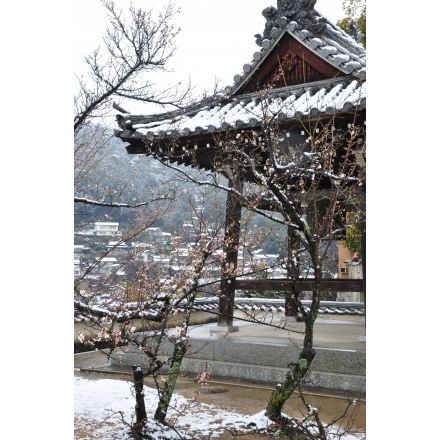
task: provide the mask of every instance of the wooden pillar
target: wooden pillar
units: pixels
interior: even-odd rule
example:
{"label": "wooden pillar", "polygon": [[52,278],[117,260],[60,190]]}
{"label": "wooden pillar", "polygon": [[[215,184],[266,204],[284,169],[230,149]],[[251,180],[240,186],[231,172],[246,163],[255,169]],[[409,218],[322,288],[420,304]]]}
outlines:
{"label": "wooden pillar", "polygon": [[362,224],[361,233],[361,252],[362,266],[363,288],[363,297],[365,312],[365,332],[366,330],[366,227],[367,229],[366,222],[366,204],[365,199],[361,205],[361,226]]}
{"label": "wooden pillar", "polygon": [[[226,256],[222,262],[221,275],[222,279],[219,300],[219,313],[217,321],[217,325],[223,327],[228,327],[228,329],[233,329],[234,298],[235,296],[235,282],[238,259],[238,252],[241,224],[241,205],[237,197],[230,191],[227,198],[226,207],[225,232],[223,244],[223,250]],[[243,182],[238,178],[229,178],[229,187],[234,189],[241,194],[243,187]]]}
{"label": "wooden pillar", "polygon": [[[366,315],[366,222],[365,220],[364,226],[362,230],[361,245],[361,251],[363,278],[363,293],[364,297],[365,317]],[[365,319],[365,323],[366,325],[366,321]]]}

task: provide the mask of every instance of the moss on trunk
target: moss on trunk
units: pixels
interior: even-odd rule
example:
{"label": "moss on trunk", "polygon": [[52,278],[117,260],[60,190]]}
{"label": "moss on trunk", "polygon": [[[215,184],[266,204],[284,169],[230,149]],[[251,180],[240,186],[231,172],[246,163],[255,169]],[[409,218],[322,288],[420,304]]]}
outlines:
{"label": "moss on trunk", "polygon": [[292,394],[298,387],[309,369],[312,362],[315,356],[315,352],[312,348],[308,348],[302,350],[297,364],[289,364],[290,370],[286,376],[286,380],[277,389],[272,392],[268,405],[266,408],[266,416],[272,420],[278,422],[282,420],[282,409],[285,403],[290,397]]}
{"label": "moss on trunk", "polygon": [[167,412],[174,390],[179,372],[180,368],[180,362],[174,362],[168,373],[168,377],[161,395],[159,403],[154,416],[155,420],[160,421],[162,424],[165,420]]}

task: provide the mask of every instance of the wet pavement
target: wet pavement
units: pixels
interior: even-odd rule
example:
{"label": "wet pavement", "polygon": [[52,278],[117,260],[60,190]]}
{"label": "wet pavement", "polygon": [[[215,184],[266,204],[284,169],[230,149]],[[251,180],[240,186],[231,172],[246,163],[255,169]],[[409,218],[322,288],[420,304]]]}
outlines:
{"label": "wet pavement", "polygon": [[[189,338],[211,339],[223,338],[252,343],[253,342],[287,345],[294,343],[301,346],[303,341],[303,334],[305,326],[304,322],[297,322],[293,320],[285,322],[283,316],[267,316],[262,324],[243,321],[235,318],[234,325],[238,327],[238,331],[227,332],[225,328],[220,327],[215,323],[206,324],[190,327]],[[320,315],[315,322],[314,331],[314,348],[326,348],[346,350],[366,351],[366,333],[365,316],[352,315]],[[282,325],[284,329],[277,328],[268,324],[277,326]]]}

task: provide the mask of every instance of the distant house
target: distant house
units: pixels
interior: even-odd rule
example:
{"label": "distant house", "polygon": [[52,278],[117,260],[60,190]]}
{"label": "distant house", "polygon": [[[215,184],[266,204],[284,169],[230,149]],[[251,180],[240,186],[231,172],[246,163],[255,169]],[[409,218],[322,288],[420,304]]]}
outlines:
{"label": "distant house", "polygon": [[288,272],[286,268],[281,267],[277,267],[275,268],[271,268],[267,269],[268,277],[269,278],[288,278]]}
{"label": "distant house", "polygon": [[116,272],[116,271],[119,267],[118,263],[117,258],[113,257],[107,257],[103,258],[97,258],[95,259],[97,263],[96,268],[96,272],[101,275],[105,275],[107,276],[111,274]]}
{"label": "distant house", "polygon": [[107,251],[111,252],[111,256],[118,257],[125,257],[127,256],[130,249],[130,248],[125,242],[113,241],[109,241],[109,243],[105,246]]}
{"label": "distant house", "polygon": [[170,265],[170,259],[166,257],[162,256],[158,256],[154,255],[152,259],[153,263],[157,264],[158,266],[159,267],[164,268],[168,268]]}
{"label": "distant house", "polygon": [[103,236],[121,236],[122,234],[119,230],[119,223],[117,222],[95,222],[93,231],[94,235]]}
{"label": "distant house", "polygon": [[170,258],[173,264],[177,264],[179,265],[184,264],[188,262],[189,255],[189,251],[191,251],[187,248],[178,248],[173,251],[170,252]]}
{"label": "distant house", "polygon": [[80,262],[80,258],[76,255],[74,257],[74,279],[76,279],[80,278],[81,274]]}
{"label": "distant house", "polygon": [[153,261],[154,254],[153,250],[149,249],[147,249],[143,251],[141,255],[144,263],[154,262]]}
{"label": "distant house", "polygon": [[162,233],[161,237],[163,238],[163,242],[171,242],[173,238],[172,234],[171,233],[163,232]]}
{"label": "distant house", "polygon": [[181,235],[184,243],[185,242],[190,243],[190,242],[194,242],[196,238],[196,232],[193,225],[189,223],[184,223],[181,228]]}
{"label": "distant house", "polygon": [[132,251],[134,251],[136,253],[140,253],[149,248],[150,246],[149,244],[141,242],[132,242],[131,245]]}
{"label": "distant house", "polygon": [[90,247],[84,245],[74,244],[74,278],[75,280],[81,277],[84,271],[88,264],[87,254],[91,251]]}
{"label": "distant house", "polygon": [[162,232],[161,228],[157,227],[150,227],[145,230],[145,231],[147,235],[149,238],[153,238],[161,236]]}
{"label": "distant house", "polygon": [[251,261],[256,262],[267,262],[268,258],[265,254],[261,253],[263,252],[263,249],[258,249],[251,252]]}
{"label": "distant house", "polygon": [[128,245],[124,242],[113,241],[109,241],[109,242],[106,246],[106,247],[108,250],[114,248],[122,249],[126,250],[128,249]]}
{"label": "distant house", "polygon": [[147,234],[148,240],[151,243],[167,243],[171,242],[173,237],[171,233],[164,232],[158,227],[150,227],[145,230],[146,234]]}

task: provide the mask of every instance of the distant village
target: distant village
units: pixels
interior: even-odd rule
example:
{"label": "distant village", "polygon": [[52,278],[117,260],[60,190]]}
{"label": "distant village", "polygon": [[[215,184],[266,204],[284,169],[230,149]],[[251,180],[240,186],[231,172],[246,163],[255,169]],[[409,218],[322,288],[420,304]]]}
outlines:
{"label": "distant village", "polygon": [[[81,295],[105,299],[115,293],[124,294],[128,282],[132,281],[140,267],[149,266],[162,281],[164,286],[171,277],[180,271],[191,269],[188,265],[192,263],[190,254],[196,239],[196,232],[192,224],[183,224],[179,236],[162,231],[160,227],[148,227],[142,235],[142,241],[125,242],[118,222],[94,222],[94,228],[74,233],[74,280]],[[287,271],[279,254],[266,254],[263,249],[252,249],[245,251],[239,248],[239,260],[240,272],[246,274],[248,278],[287,278]],[[203,295],[215,295],[214,285],[209,282],[220,278],[222,254],[221,238],[204,271],[204,278],[201,283],[209,287],[203,288]],[[343,250],[338,250],[339,257],[337,273],[324,272],[324,278],[362,278],[362,268],[359,262],[351,263],[351,255]],[[300,276],[313,278],[313,274],[304,267]],[[356,300],[356,298],[346,298],[343,300]]]}
{"label": "distant village", "polygon": [[[74,275],[75,281],[81,279],[81,288],[83,292],[92,291],[97,288],[107,290],[118,284],[122,286],[130,275],[127,271],[129,265],[135,265],[148,264],[153,267],[165,278],[185,269],[189,262],[189,255],[196,238],[196,233],[192,224],[182,224],[181,235],[175,237],[170,233],[162,231],[160,227],[151,227],[146,229],[142,241],[133,241],[129,244],[122,240],[123,235],[118,222],[95,222],[93,229],[75,233],[74,250]],[[287,271],[280,266],[279,254],[265,254],[262,249],[256,249],[250,253],[241,251],[239,259],[242,265],[243,272],[267,276],[283,278],[287,276]],[[220,239],[218,245],[205,271],[205,275],[211,279],[220,278],[222,249]]]}

